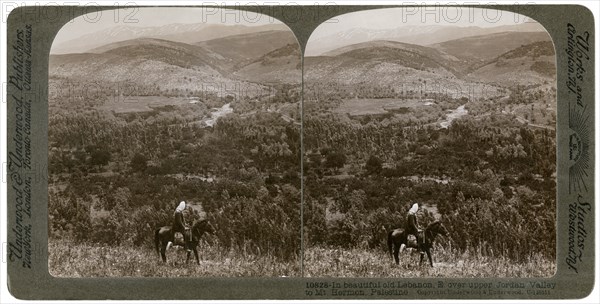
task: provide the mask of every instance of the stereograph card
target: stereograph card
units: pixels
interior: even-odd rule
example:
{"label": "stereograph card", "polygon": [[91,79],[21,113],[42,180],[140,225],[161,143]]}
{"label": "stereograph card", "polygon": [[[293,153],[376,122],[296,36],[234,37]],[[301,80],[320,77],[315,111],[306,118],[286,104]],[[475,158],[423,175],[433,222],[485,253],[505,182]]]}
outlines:
{"label": "stereograph card", "polygon": [[594,287],[594,164],[595,27],[593,15],[586,7],[574,5],[412,6],[117,6],[36,6],[14,8],[7,19],[7,133],[8,227],[8,287],[15,298],[28,299],[573,299],[586,297]]}

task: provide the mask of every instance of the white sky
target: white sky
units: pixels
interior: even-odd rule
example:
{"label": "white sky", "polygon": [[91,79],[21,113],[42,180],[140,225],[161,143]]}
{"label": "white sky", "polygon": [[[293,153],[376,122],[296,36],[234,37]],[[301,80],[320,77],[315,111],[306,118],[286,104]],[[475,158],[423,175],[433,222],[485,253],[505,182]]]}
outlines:
{"label": "white sky", "polygon": [[468,27],[466,26],[492,27],[522,23],[530,20],[525,16],[510,12],[486,8],[487,9],[474,8],[434,6],[422,7],[408,7],[377,9],[350,13],[334,17],[319,26],[317,30],[311,35],[311,39],[327,36],[335,33],[353,28],[382,29],[391,29],[405,26],[422,25],[438,25]]}
{"label": "white sky", "polygon": [[[160,8],[126,8],[96,12],[81,16],[65,24],[56,37],[54,43],[58,45],[63,42],[91,33],[116,26],[121,25],[144,27],[159,26],[176,23],[188,24],[192,23],[227,24],[240,24],[249,26],[279,23],[275,18],[251,12],[219,8],[213,8],[159,7]],[[527,22],[527,17],[515,13],[491,9],[463,8],[436,6],[424,7],[410,7],[377,9],[351,13],[335,17],[320,25],[311,38],[317,38],[325,36],[351,28],[388,29],[412,25],[445,25],[490,27]]]}
{"label": "white sky", "polygon": [[162,7],[158,8],[126,8],[100,11],[83,15],[72,20],[63,26],[55,38],[54,43],[58,45],[63,42],[88,34],[116,26],[122,25],[144,27],[151,27],[177,23],[184,24],[198,23],[219,24],[237,24],[249,26],[272,24],[280,24],[279,21],[268,16],[251,12],[219,8],[199,8]]}

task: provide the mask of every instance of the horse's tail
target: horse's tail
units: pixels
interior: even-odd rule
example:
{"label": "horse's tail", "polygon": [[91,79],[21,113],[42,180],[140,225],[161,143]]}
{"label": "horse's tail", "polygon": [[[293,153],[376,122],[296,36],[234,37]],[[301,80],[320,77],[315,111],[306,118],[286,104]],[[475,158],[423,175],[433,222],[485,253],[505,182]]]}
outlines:
{"label": "horse's tail", "polygon": [[394,231],[395,230],[392,230],[388,232],[387,242],[388,248],[388,249],[393,259],[393,239],[392,235]]}
{"label": "horse's tail", "polygon": [[160,251],[159,246],[160,239],[159,236],[160,228],[157,228],[155,231],[155,247],[158,254],[160,255]]}

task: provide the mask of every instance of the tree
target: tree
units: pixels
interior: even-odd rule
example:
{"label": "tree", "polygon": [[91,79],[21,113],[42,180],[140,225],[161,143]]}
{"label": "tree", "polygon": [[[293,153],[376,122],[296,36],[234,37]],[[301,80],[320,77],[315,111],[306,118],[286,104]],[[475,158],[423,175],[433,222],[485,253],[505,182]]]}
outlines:
{"label": "tree", "polygon": [[100,149],[96,149],[91,152],[90,157],[90,161],[91,165],[96,166],[99,168],[108,164],[111,159],[111,154],[109,151]]}
{"label": "tree", "polygon": [[76,241],[85,241],[89,237],[88,233],[90,232],[91,222],[90,211],[89,206],[79,200],[75,198],[70,198],[70,208],[74,209],[75,215],[72,219],[72,224],[74,235]]}
{"label": "tree", "polygon": [[327,154],[325,162],[325,166],[329,168],[339,168],[343,167],[346,162],[346,155],[341,152],[331,152]]}
{"label": "tree", "polygon": [[133,171],[136,172],[142,172],[146,170],[147,166],[147,159],[144,155],[140,153],[136,153],[131,160],[130,165]]}
{"label": "tree", "polygon": [[365,168],[367,172],[367,174],[371,175],[372,174],[378,174],[382,169],[382,162],[380,159],[373,155],[371,155],[367,161],[365,165]]}

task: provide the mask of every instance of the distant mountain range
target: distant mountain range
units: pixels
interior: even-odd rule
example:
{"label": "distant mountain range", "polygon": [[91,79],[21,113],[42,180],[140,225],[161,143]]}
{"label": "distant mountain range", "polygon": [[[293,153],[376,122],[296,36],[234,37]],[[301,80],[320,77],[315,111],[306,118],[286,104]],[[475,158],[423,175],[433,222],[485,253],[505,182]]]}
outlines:
{"label": "distant mountain range", "polygon": [[431,47],[451,55],[463,62],[469,64],[483,63],[515,48],[538,41],[550,41],[551,39],[547,32],[501,32],[486,35],[467,37],[429,45]]}
{"label": "distant mountain range", "polygon": [[83,53],[107,44],[139,38],[154,38],[177,42],[181,42],[190,44],[204,41],[236,35],[256,33],[268,31],[288,31],[288,28],[282,24],[276,24],[257,26],[231,25],[195,23],[197,24],[172,24],[155,27],[117,26],[95,32],[52,46],[50,54]]}
{"label": "distant mountain range", "polygon": [[295,84],[299,85],[301,82],[301,53],[297,43],[291,43],[270,52],[250,62],[234,72],[235,75],[241,79],[246,79],[265,84],[283,83],[286,84]]}
{"label": "distant mountain range", "polygon": [[174,89],[186,91],[203,90],[203,86],[213,88],[220,86],[232,89],[241,86],[261,88],[263,84],[290,83],[300,84],[301,79],[300,50],[295,38],[291,32],[287,31],[267,30],[267,31],[248,33],[193,43],[186,43],[154,38],[138,38],[115,42],[95,47],[85,53],[73,54],[55,54],[50,56],[50,77],[55,77],[80,81],[92,81],[104,83],[126,82],[148,87],[170,90]]}
{"label": "distant mountain range", "polygon": [[542,84],[555,80],[554,48],[548,33],[536,32],[504,32],[458,39],[426,46],[390,41],[369,41],[346,46],[326,52],[321,56],[305,57],[305,79],[308,85],[317,84],[325,85],[329,83],[348,86],[369,85],[376,87],[400,87],[405,84],[427,82],[431,86],[436,84],[449,88],[462,87],[467,84],[484,83],[500,87]]}
{"label": "distant mountain range", "polygon": [[433,25],[426,26],[422,25],[406,26],[393,29],[384,29],[378,30],[374,29],[356,28],[339,32],[334,34],[309,40],[305,54],[308,56],[317,56],[338,48],[363,42],[381,40],[385,40],[401,42],[425,46],[468,37],[480,36],[504,32],[545,32],[545,30],[539,23],[532,22],[518,24],[484,28],[475,26],[463,27],[455,26]]}
{"label": "distant mountain range", "polygon": [[297,41],[292,33],[288,31],[266,31],[249,34],[235,35],[222,38],[199,42],[195,44],[214,53],[223,56],[219,63],[222,67],[231,71],[239,69],[265,55],[276,50],[292,44],[299,50]]}
{"label": "distant mountain range", "polygon": [[415,68],[438,66],[447,66],[458,59],[446,53],[441,52],[436,49],[413,44],[391,41],[370,41],[343,47],[327,52],[322,56],[335,56],[342,55],[359,59],[376,60],[380,59],[392,61],[408,57],[405,65]]}
{"label": "distant mountain range", "polygon": [[[196,41],[199,37],[187,39],[194,42],[183,42],[151,37],[136,37],[148,31],[124,34],[128,30],[105,32],[106,36],[113,33],[118,41],[95,46],[77,54],[54,54],[50,56],[50,77],[108,83],[127,81],[141,86],[161,89],[190,91],[203,90],[202,84],[217,84],[229,87],[244,85],[301,84],[301,52],[295,37],[290,31],[274,30],[272,26],[247,27],[235,26],[228,30],[217,27],[225,37]],[[307,83],[347,85],[397,86],[406,83],[428,82],[454,86],[460,86],[470,83],[487,83],[497,86],[508,86],[516,84],[530,85],[552,81],[555,75],[554,49],[548,33],[536,31],[527,32],[506,31],[459,38],[425,45],[387,40],[380,40],[355,43],[326,51],[320,56],[305,57],[305,79]],[[209,26],[188,26],[175,28],[154,28],[152,33],[173,39],[179,34],[206,30]],[[454,30],[430,26],[419,30],[434,33]],[[497,27],[512,29],[519,28],[531,29],[531,24]],[[480,28],[472,29],[471,33],[493,30]],[[240,34],[230,34],[238,30],[251,32]],[[126,40],[118,39],[136,36]]]}
{"label": "distant mountain range", "polygon": [[555,50],[551,41],[540,41],[524,45],[507,52],[478,67],[472,72],[467,75],[467,78],[474,81],[484,82],[509,87],[516,85],[522,85],[526,86],[544,84],[555,80],[556,74]]}

